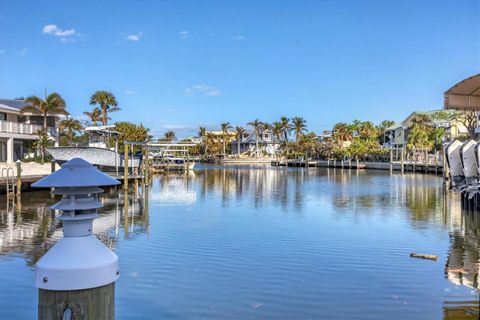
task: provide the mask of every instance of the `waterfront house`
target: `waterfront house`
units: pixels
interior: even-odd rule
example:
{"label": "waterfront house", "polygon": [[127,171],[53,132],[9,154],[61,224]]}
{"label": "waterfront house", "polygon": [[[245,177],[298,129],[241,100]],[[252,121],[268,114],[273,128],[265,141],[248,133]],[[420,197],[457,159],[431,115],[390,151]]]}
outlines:
{"label": "waterfront house", "polygon": [[[413,112],[401,122],[393,125],[385,129],[385,140],[384,147],[389,147],[400,148],[405,147],[408,141],[408,134],[412,127],[413,126],[415,117],[420,115],[431,116],[437,112],[441,111],[443,110],[434,110],[425,112],[415,111]],[[466,127],[457,120],[432,120],[433,126],[437,128],[445,128],[445,138],[448,140],[457,138],[460,136],[469,134]]]}
{"label": "waterfront house", "polygon": [[255,131],[247,132],[241,137],[240,142],[236,139],[231,142],[231,154],[237,154],[238,150],[238,142],[240,145],[240,153],[243,154],[247,153],[251,155],[256,154],[275,155],[280,145],[281,141],[276,141],[274,146],[273,139],[273,135],[270,130],[264,130],[258,137],[258,150],[256,150],[256,140],[257,134]]}
{"label": "waterfront house", "polygon": [[[43,126],[43,116],[30,114],[21,114],[21,110],[26,104],[24,100],[4,99],[0,99],[0,162],[12,163],[19,159],[23,159],[27,154],[33,150],[33,142],[39,139],[37,133]],[[59,134],[58,127],[58,122],[61,116],[52,115],[47,117],[47,132],[50,138],[57,146]]]}

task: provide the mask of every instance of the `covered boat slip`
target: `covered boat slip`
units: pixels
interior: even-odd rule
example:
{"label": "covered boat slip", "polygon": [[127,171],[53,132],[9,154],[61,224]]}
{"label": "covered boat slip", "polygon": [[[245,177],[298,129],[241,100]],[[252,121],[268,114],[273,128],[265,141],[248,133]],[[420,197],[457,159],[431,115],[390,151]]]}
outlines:
{"label": "covered boat slip", "polygon": [[[449,184],[450,188],[461,192],[462,205],[466,210],[476,211],[480,210],[480,141],[468,140],[463,143],[459,141],[450,141],[445,148],[449,173],[446,178],[450,179]],[[480,112],[480,74],[476,74],[456,84],[444,93],[444,108],[462,111],[476,112]],[[478,133],[478,122],[476,132]]]}
{"label": "covered boat slip", "polygon": [[148,143],[147,148],[149,156],[152,157],[151,171],[155,173],[169,171],[184,171],[193,170],[195,163],[193,158],[189,154],[189,148],[197,146],[197,144],[189,143]]}
{"label": "covered boat slip", "polygon": [[444,105],[445,109],[452,109],[466,111],[480,111],[480,74],[476,74],[458,83],[452,87],[444,93]]}

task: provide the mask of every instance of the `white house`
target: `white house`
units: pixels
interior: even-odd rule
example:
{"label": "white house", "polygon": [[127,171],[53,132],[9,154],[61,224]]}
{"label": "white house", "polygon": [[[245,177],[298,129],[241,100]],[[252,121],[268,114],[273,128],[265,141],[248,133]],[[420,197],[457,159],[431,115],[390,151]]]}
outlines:
{"label": "white house", "polygon": [[[240,140],[240,154],[248,153],[251,155],[256,154],[263,155],[261,154],[270,155],[274,155],[279,148],[281,141],[276,141],[274,146],[273,139],[273,134],[268,130],[264,130],[258,137],[258,150],[256,150],[256,137],[257,135],[255,131],[251,132],[252,133],[246,132]],[[231,154],[238,154],[238,143],[236,139],[231,142]]]}
{"label": "white house", "polygon": [[[32,150],[33,142],[39,139],[37,133],[43,126],[43,116],[28,114],[22,115],[20,111],[26,104],[24,100],[0,99],[0,162],[12,163],[17,160],[22,159]],[[57,146],[59,134],[58,127],[58,122],[61,116],[53,115],[47,117],[47,131],[50,138]]]}

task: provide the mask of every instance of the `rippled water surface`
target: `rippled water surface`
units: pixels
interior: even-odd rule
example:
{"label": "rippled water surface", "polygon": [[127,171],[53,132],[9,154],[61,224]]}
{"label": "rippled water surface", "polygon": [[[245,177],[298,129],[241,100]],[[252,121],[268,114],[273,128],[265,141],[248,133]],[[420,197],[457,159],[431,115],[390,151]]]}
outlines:
{"label": "rippled water surface", "polygon": [[[128,194],[109,189],[103,197],[104,207],[94,225],[97,236],[117,253],[122,268],[116,291],[116,314],[118,319],[425,319],[478,319],[479,222],[475,215],[462,213],[457,195],[443,192],[442,179],[436,176],[325,169],[294,169],[239,166],[219,167],[207,166],[196,169],[194,173],[155,177],[146,192],[133,186]],[[46,190],[23,194],[21,206],[5,207],[6,199],[1,197],[0,236],[0,319],[35,318],[37,314],[37,290],[33,287],[34,263],[62,235],[61,226],[47,206],[55,201]],[[409,258],[412,252],[437,254],[440,258],[438,262]]]}

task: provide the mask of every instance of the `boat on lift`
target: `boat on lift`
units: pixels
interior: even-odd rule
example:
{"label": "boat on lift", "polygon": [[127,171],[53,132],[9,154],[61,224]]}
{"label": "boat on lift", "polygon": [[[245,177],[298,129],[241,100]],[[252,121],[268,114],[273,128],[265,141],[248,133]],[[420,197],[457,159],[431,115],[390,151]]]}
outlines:
{"label": "boat on lift", "polygon": [[148,146],[152,160],[151,168],[153,172],[176,171],[186,171],[193,170],[196,164],[193,158],[189,154],[189,147],[193,147],[197,144],[185,143],[149,143]]}
{"label": "boat on lift", "polygon": [[[105,126],[92,126],[84,129],[89,138],[88,145],[82,146],[65,146],[46,148],[47,152],[52,155],[56,162],[61,165],[66,162],[74,158],[82,158],[103,171],[112,172],[116,172],[123,171],[124,161],[124,155],[118,152],[118,136],[121,134],[115,130],[115,125],[109,125]],[[129,157],[128,166],[134,168],[139,166],[141,161],[140,157]]]}
{"label": "boat on lift", "polygon": [[463,171],[462,162],[460,152],[460,148],[462,147],[462,143],[457,140],[451,140],[445,147],[445,153],[447,165],[450,173],[451,181],[451,185],[453,188],[458,187],[464,184],[465,178]]}
{"label": "boat on lift", "polygon": [[478,166],[475,153],[475,147],[477,143],[473,140],[467,140],[461,145],[460,150],[461,159],[462,167],[465,178],[465,183],[468,185],[477,184],[478,180]]}

